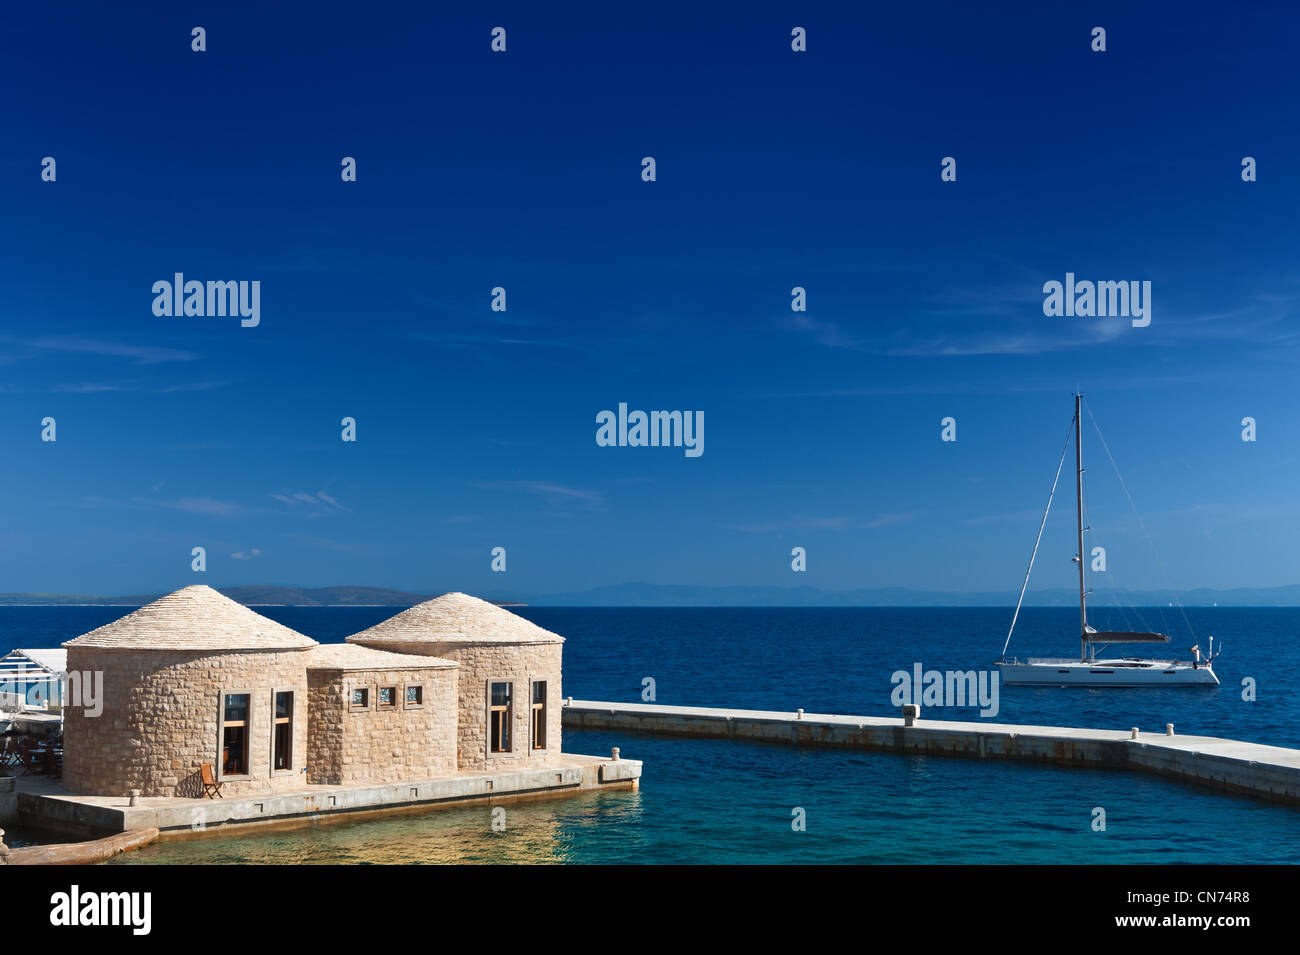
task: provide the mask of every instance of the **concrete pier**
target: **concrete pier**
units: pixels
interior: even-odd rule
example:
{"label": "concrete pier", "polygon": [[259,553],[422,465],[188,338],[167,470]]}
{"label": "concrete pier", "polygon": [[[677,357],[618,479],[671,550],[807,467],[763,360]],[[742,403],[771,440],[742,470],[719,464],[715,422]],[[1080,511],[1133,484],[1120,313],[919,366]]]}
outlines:
{"label": "concrete pier", "polygon": [[104,861],[122,853],[144,847],[157,840],[159,833],[155,828],[117,834],[90,841],[65,844],[35,846],[8,850],[8,865],[89,865]]}
{"label": "concrete pier", "polygon": [[143,797],[77,795],[65,792],[57,781],[38,776],[20,777],[12,814],[20,824],[82,837],[157,830],[161,840],[192,838],[249,827],[289,828],[335,821],[354,821],[383,814],[413,812],[478,803],[492,805],[548,798],[594,789],[637,789],[641,771],[641,761],[566,754],[563,764],[534,769],[459,774],[442,778],[345,787],[308,785],[298,791],[233,798]]}
{"label": "concrete pier", "polygon": [[1175,735],[1169,726],[1150,732],[934,720],[872,717],[739,709],[567,700],[562,712],[565,729],[616,730],[659,736],[727,739],[804,746],[860,749],[935,756],[1028,760],[1057,766],[1138,771],[1300,806],[1300,750],[1211,737]]}

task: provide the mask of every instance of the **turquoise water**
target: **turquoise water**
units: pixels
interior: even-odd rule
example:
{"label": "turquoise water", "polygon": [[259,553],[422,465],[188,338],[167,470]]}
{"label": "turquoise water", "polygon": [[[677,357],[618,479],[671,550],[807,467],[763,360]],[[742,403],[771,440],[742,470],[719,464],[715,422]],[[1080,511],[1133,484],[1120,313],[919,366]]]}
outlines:
{"label": "turquoise water", "polygon": [[[165,844],[120,858],[122,862],[329,862],[819,863],[1300,863],[1300,811],[1247,798],[1228,796],[1149,776],[1026,765],[714,741],[658,739],[604,732],[565,732],[565,750],[603,755],[617,744],[625,756],[645,761],[641,792],[593,794],[509,807],[505,832],[492,832],[490,811],[480,807],[278,833]],[[1010,611],[982,608],[633,609],[521,608],[520,613],[565,636],[564,694],[584,698],[638,701],[645,676],[654,678],[658,702],[689,705],[728,705],[878,715],[890,714],[891,672],[919,663],[942,670],[987,666],[1001,645]],[[1106,690],[1003,688],[997,721],[1159,730],[1169,721],[1185,731],[1300,747],[1300,699],[1288,674],[1300,671],[1300,609],[1199,608],[1188,611],[1203,646],[1209,632],[1229,648],[1216,668],[1224,685],[1210,689]],[[0,646],[52,646],[123,614],[119,608],[0,608]],[[265,614],[325,642],[337,641],[390,615],[386,608],[257,608]],[[1069,655],[1076,610],[1028,608],[1016,633],[1019,651],[1045,655]],[[979,718],[968,709],[926,710],[929,718]],[[790,828],[795,807],[806,811],[806,832]],[[1094,808],[1106,810],[1106,831],[1092,831]],[[1257,683],[1258,700],[1243,700],[1244,678]],[[1144,610],[1156,628],[1170,611]]]}
{"label": "turquoise water", "polygon": [[[488,806],[269,834],[206,838],[196,842],[165,843],[117,858],[117,864],[270,863],[680,863],[832,864],[839,863],[1300,863],[1300,812],[1248,799],[1214,794],[1155,778],[1109,772],[1064,770],[1016,764],[793,748],[723,741],[658,739],[603,732],[569,732],[565,744],[575,752],[606,753],[614,744],[646,764],[640,792],[599,793],[506,807],[506,830],[494,833]],[[806,832],[792,830],[792,809],[806,810]],[[1106,831],[1092,831],[1094,807],[1106,810]]]}

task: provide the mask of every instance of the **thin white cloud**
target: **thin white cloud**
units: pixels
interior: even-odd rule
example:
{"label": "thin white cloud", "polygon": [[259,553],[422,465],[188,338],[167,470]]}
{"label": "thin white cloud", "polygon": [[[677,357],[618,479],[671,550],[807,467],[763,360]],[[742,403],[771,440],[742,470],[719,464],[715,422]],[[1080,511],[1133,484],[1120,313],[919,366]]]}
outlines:
{"label": "thin white cloud", "polygon": [[317,498],[338,509],[342,510],[346,509],[334,498],[324,491],[317,491]]}
{"label": "thin white cloud", "polygon": [[109,392],[134,392],[156,394],[188,393],[206,391],[227,386],[232,382],[219,380],[208,380],[188,382],[180,382],[167,385],[159,385],[136,379],[114,381],[84,381],[53,386],[50,390],[55,393],[90,394]]}
{"label": "thin white cloud", "polygon": [[181,361],[193,361],[202,357],[197,353],[168,347],[119,343],[75,336],[47,337],[15,343],[37,352],[77,353],[130,359],[138,364],[154,364]]}
{"label": "thin white cloud", "polygon": [[307,492],[297,492],[271,493],[270,497],[299,512],[308,511],[313,516],[334,512],[347,512],[348,508],[339,503],[337,499],[323,490],[314,494]]}
{"label": "thin white cloud", "polygon": [[582,503],[595,506],[603,505],[605,501],[604,495],[601,491],[573,487],[546,481],[515,480],[477,484],[476,486],[490,490],[520,490],[540,496],[549,503],[555,504],[570,503]]}
{"label": "thin white cloud", "polygon": [[224,501],[204,496],[198,496],[166,500],[134,499],[137,503],[190,513],[217,516],[231,516],[242,513],[246,510],[236,502]]}
{"label": "thin white cloud", "polygon": [[746,533],[769,534],[790,532],[833,531],[861,529],[875,529],[910,522],[922,513],[913,511],[881,514],[867,521],[843,515],[815,517],[798,516],[772,521],[724,525],[725,529]]}

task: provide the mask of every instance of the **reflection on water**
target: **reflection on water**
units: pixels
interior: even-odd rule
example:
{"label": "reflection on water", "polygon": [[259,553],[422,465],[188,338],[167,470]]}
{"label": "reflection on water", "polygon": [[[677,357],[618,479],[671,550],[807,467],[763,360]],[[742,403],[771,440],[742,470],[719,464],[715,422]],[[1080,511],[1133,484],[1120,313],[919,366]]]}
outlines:
{"label": "reflection on water", "polygon": [[493,830],[493,807],[485,805],[356,822],[332,823],[270,833],[247,833],[160,844],[114,858],[113,864],[447,864],[541,864],[581,862],[598,842],[618,854],[620,849],[635,853],[642,810],[640,792],[587,792],[564,798],[496,807],[505,811],[504,829]]}
{"label": "reflection on water", "polygon": [[83,840],[65,833],[55,830],[48,830],[37,827],[11,824],[1,830],[4,834],[3,841],[7,847],[11,849],[54,844],[64,844]]}

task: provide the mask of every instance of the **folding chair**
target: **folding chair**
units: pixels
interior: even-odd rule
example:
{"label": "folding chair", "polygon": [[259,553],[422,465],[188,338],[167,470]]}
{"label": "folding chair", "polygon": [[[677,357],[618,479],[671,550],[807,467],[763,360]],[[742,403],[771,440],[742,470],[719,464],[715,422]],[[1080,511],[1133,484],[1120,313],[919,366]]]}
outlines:
{"label": "folding chair", "polygon": [[223,783],[215,779],[213,769],[213,765],[209,763],[205,763],[201,765],[201,779],[203,787],[203,795],[209,798],[223,798],[220,791],[222,787]]}

